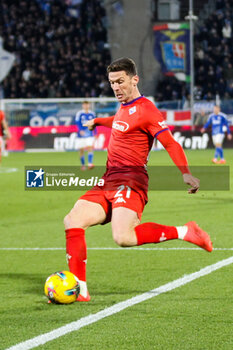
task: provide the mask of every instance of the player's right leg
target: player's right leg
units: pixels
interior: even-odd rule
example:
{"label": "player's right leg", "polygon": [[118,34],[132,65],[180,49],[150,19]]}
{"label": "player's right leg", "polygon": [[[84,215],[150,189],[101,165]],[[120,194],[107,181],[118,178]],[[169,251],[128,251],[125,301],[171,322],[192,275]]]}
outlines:
{"label": "player's right leg", "polygon": [[85,236],[85,231],[88,227],[99,224],[103,223],[106,219],[106,214],[101,204],[93,202],[87,200],[79,199],[69,213],[64,219],[64,222],[66,234],[66,247],[67,259],[69,267],[69,270],[77,276],[80,282],[80,294],[77,300],[80,301],[90,301],[90,296],[88,292],[86,281],[86,272],[87,254],[87,250]]}
{"label": "player's right leg", "polygon": [[212,135],[212,141],[215,147],[214,159],[213,157],[212,162],[213,163],[217,164],[218,163],[218,159],[220,155],[219,153],[219,149],[216,143],[217,141],[217,135]]}
{"label": "player's right leg", "polygon": [[[220,142],[221,140],[221,138],[219,142],[220,143],[216,144],[216,149],[218,149],[218,151],[220,159],[218,162],[220,164],[225,164],[226,162],[224,158],[222,143],[223,142]],[[221,134],[220,136],[222,136]]]}

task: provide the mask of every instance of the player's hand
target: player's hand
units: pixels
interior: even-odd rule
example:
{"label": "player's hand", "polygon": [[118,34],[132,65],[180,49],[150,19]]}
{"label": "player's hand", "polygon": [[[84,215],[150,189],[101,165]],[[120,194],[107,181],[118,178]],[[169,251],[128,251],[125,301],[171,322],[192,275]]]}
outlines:
{"label": "player's hand", "polygon": [[94,122],[94,119],[90,120],[83,124],[83,126],[88,127],[88,129],[92,131],[93,130],[94,130],[96,126]]}
{"label": "player's hand", "polygon": [[6,134],[6,138],[7,140],[11,139],[11,134],[9,130]]}
{"label": "player's hand", "polygon": [[188,173],[184,173],[186,174],[183,174],[183,179],[185,183],[191,186],[188,191],[188,193],[193,194],[191,193],[195,193],[199,190],[200,184],[200,180],[197,178],[196,178],[192,175]]}
{"label": "player's hand", "polygon": [[227,134],[227,139],[230,140],[232,139],[232,134]]}
{"label": "player's hand", "polygon": [[202,127],[200,131],[202,133],[206,132],[205,131],[205,128]]}
{"label": "player's hand", "polygon": [[86,135],[85,134],[85,133],[82,129],[80,132],[81,137],[82,136]]}

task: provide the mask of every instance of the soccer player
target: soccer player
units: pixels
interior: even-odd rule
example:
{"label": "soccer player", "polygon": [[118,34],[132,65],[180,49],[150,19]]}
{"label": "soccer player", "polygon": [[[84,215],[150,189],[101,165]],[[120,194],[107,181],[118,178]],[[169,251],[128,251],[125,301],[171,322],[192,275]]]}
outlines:
{"label": "soccer player", "polygon": [[231,141],[232,137],[229,127],[228,121],[226,115],[220,111],[220,107],[217,105],[215,105],[213,111],[213,112],[209,117],[206,123],[201,130],[202,134],[210,125],[212,129],[212,137],[213,143],[215,147],[215,152],[214,157],[212,160],[213,163],[225,164],[226,160],[224,159],[223,150],[222,146],[225,135],[225,131],[227,131],[227,138]]}
{"label": "soccer player", "polygon": [[11,134],[9,129],[8,126],[5,116],[4,112],[0,110],[0,164],[1,162],[1,158],[2,152],[4,148],[4,136],[8,139],[12,138],[11,137]]}
{"label": "soccer player", "polygon": [[195,178],[190,172],[185,154],[181,146],[176,142],[164,121],[162,115],[152,102],[139,93],[138,86],[139,79],[134,61],[128,58],[121,58],[111,63],[107,68],[108,78],[116,98],[122,104],[114,117],[98,118],[88,121],[85,125],[92,129],[97,125],[104,125],[112,128],[108,151],[107,169],[103,177],[105,181],[103,188],[95,187],[81,196],[65,219],[67,257],[70,271],[74,273],[80,281],[81,291],[77,301],[90,301],[86,280],[86,272],[87,252],[85,238],[85,231],[88,227],[99,224],[104,224],[111,221],[113,239],[119,246],[128,247],[151,243],[158,243],[166,240],[181,239],[193,243],[210,252],[212,251],[212,244],[207,233],[200,228],[193,220],[181,226],[168,226],[150,222],[140,224],[142,214],[144,207],[147,202],[148,178],[146,169],[147,159],[155,136],[160,141],[182,173],[184,182],[190,186],[188,193],[196,193],[199,188],[199,179]]}
{"label": "soccer player", "polygon": [[93,162],[93,152],[94,136],[93,131],[89,130],[88,127],[84,126],[86,122],[95,118],[95,114],[90,109],[90,105],[88,101],[84,101],[82,105],[82,110],[78,112],[77,113],[75,119],[76,124],[78,128],[78,137],[80,138],[79,143],[79,148],[81,167],[82,170],[86,170],[85,159],[85,150],[89,151],[88,152],[88,169],[92,169],[94,167]]}

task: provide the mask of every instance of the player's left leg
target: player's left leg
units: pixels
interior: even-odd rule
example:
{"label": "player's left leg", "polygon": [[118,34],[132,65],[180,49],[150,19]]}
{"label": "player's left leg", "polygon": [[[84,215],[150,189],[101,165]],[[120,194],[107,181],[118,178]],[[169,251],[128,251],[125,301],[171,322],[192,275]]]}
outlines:
{"label": "player's left leg", "polygon": [[88,148],[87,146],[88,156],[88,169],[92,169],[94,168],[93,159],[93,148],[94,147],[90,146]]}
{"label": "player's left leg", "polygon": [[137,212],[128,208],[122,207],[118,207],[113,209],[112,214],[112,221],[111,219],[112,226],[113,238],[116,243],[121,246],[131,246],[142,245],[148,243],[158,243],[162,242],[166,240],[177,239],[179,238],[178,229],[180,233],[180,236],[184,236],[187,231],[187,227],[181,227],[177,228],[173,226],[168,226],[162,225],[155,223],[146,223],[140,224]]}
{"label": "player's left leg", "polygon": [[195,222],[190,222],[182,226],[177,227],[158,224],[152,222],[140,224],[137,212],[125,207],[118,207],[113,209],[112,214],[112,221],[111,219],[113,237],[114,241],[119,245],[124,247],[140,245],[151,243],[160,243],[164,241],[175,239],[181,239],[195,244],[208,251],[212,251],[212,244],[207,233],[200,228]]}
{"label": "player's left leg", "polygon": [[111,218],[112,233],[114,241],[120,246],[126,247],[135,246],[137,245],[137,238],[135,232],[135,227],[139,225],[140,221],[136,212],[128,208],[122,207],[117,207],[112,210],[112,220]]}

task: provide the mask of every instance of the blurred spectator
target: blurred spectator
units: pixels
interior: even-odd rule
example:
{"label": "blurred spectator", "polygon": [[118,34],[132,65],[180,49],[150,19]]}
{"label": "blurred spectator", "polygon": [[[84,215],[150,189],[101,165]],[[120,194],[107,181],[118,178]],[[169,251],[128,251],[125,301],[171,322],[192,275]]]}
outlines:
{"label": "blurred spectator", "polygon": [[223,38],[230,39],[231,39],[232,31],[231,27],[231,23],[230,22],[226,20],[225,23],[224,27],[222,28],[222,32]]}
{"label": "blurred spectator", "polygon": [[190,101],[191,97],[189,93],[187,93],[183,100],[184,101],[183,104],[183,109],[186,110],[190,109]]}
{"label": "blurred spectator", "polygon": [[209,115],[204,112],[206,111],[202,109],[194,115],[194,125],[198,126],[202,126],[207,122]]}
{"label": "blurred spectator", "polygon": [[[198,21],[197,23],[194,46],[195,50],[194,54],[195,80],[195,85],[194,89],[195,99],[199,100],[203,99],[209,101],[215,98],[217,94],[222,98],[233,98],[233,41],[232,37],[233,7],[233,2],[229,0],[216,0],[216,9],[198,28]],[[170,96],[170,99],[174,99],[174,95],[183,100],[189,91],[189,83],[187,85],[177,92],[177,86],[181,85],[182,83],[178,81],[174,82],[174,78],[163,77],[165,78],[160,81],[157,87],[158,92],[155,96],[156,101],[164,101]],[[168,90],[170,91],[170,95],[168,95]],[[176,94],[172,93],[176,90]]]}
{"label": "blurred spectator", "polygon": [[106,14],[101,0],[23,0],[19,2],[15,0],[1,0],[0,5],[0,34],[3,38],[5,49],[16,55],[16,62],[14,67],[3,83],[2,87],[5,98],[19,98],[60,97],[75,97],[107,95],[111,94],[107,81],[104,67],[111,61],[110,53],[107,45]]}
{"label": "blurred spectator", "polygon": [[232,63],[228,63],[224,70],[224,77],[227,82],[231,83],[233,80],[233,67]]}
{"label": "blurred spectator", "polygon": [[155,99],[158,103],[160,101],[173,100],[180,100],[184,99],[186,94],[187,94],[186,83],[182,81],[177,80],[175,77],[165,76],[164,78],[159,81],[156,94],[155,95]]}
{"label": "blurred spectator", "polygon": [[194,100],[197,101],[202,99],[203,91],[202,87],[200,86],[202,85],[196,85],[194,88]]}

